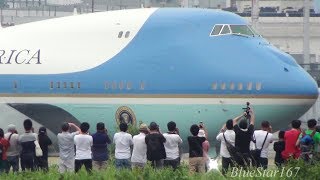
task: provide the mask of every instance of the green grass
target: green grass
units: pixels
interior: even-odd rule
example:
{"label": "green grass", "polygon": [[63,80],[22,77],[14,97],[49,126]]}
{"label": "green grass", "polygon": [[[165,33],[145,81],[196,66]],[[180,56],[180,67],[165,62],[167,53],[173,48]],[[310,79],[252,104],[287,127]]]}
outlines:
{"label": "green grass", "polygon": [[[0,177],[1,180],[17,180],[21,179],[36,180],[48,180],[52,179],[63,180],[114,180],[112,179],[121,180],[208,180],[231,179],[229,178],[236,179],[303,179],[307,180],[312,179],[319,179],[320,163],[312,164],[314,165],[307,164],[302,161],[290,161],[283,170],[282,169],[275,175],[270,176],[272,172],[273,174],[278,170],[274,168],[268,169],[268,173],[265,173],[264,178],[262,169],[260,177],[257,169],[250,169],[250,171],[256,171],[251,178],[249,174],[233,177],[231,172],[228,173],[227,178],[221,175],[221,173],[217,171],[211,171],[207,173],[200,174],[198,173],[190,174],[187,165],[180,166],[175,172],[171,169],[166,168],[161,170],[155,170],[149,165],[143,170],[139,169],[129,170],[116,170],[114,166],[110,164],[106,170],[97,172],[98,171],[94,171],[89,175],[83,168],[78,174],[72,173],[59,174],[57,170],[57,166],[51,166],[49,172],[44,172],[40,171],[34,172],[27,172],[14,174],[12,173],[6,174],[2,174]],[[297,168],[300,168],[298,172],[297,173]],[[282,176],[281,175],[282,170],[283,171]]]}

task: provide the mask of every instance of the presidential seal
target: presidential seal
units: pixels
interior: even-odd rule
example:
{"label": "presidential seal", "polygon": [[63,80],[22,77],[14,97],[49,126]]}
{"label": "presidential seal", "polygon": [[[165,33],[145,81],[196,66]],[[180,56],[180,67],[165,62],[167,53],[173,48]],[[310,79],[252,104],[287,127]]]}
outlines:
{"label": "presidential seal", "polygon": [[125,106],[122,106],[118,108],[116,112],[115,116],[117,123],[117,124],[124,123],[134,125],[136,124],[136,118],[134,113],[129,107]]}

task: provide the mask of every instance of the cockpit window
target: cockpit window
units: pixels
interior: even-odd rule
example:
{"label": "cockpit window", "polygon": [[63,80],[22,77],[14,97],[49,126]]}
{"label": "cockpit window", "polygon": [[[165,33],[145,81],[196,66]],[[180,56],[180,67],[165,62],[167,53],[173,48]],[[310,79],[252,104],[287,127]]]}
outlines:
{"label": "cockpit window", "polygon": [[260,36],[252,27],[247,25],[229,24],[216,24],[212,30],[210,35],[213,36],[224,35],[229,34],[234,35],[251,36]]}
{"label": "cockpit window", "polygon": [[229,25],[224,25],[224,26],[220,34],[229,34],[230,32],[230,30]]}
{"label": "cockpit window", "polygon": [[254,34],[251,30],[247,25],[230,25],[230,26],[232,33],[233,34],[246,35],[250,36],[254,36]]}
{"label": "cockpit window", "polygon": [[212,32],[211,31],[211,35],[219,35],[220,32],[223,26],[224,25],[215,25],[215,26]]}

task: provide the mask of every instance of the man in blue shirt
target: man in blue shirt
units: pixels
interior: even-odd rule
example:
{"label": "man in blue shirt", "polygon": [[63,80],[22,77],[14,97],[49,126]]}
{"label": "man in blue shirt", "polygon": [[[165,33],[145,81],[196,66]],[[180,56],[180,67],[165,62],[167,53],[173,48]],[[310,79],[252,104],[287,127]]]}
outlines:
{"label": "man in blue shirt", "polygon": [[105,128],[105,124],[101,122],[100,122],[98,123],[97,124],[97,131],[96,133],[92,135],[93,139],[92,153],[93,157],[93,168],[97,170],[99,170],[106,169],[107,165],[107,160],[109,159],[107,145],[111,143],[111,141],[107,133],[107,131]]}

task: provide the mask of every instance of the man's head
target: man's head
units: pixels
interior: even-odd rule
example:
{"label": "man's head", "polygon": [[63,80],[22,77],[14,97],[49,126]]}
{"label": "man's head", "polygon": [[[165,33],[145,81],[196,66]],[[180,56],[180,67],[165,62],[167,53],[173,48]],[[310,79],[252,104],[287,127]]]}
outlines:
{"label": "man's head", "polygon": [[120,131],[125,132],[128,130],[128,125],[125,123],[120,123],[119,127]]}
{"label": "man's head", "polygon": [[284,139],[285,131],[281,131],[283,130],[279,131],[278,138],[280,139]]}
{"label": "man's head", "polygon": [[61,125],[61,130],[64,132],[70,131],[69,130],[70,127],[69,124],[66,122]]}
{"label": "man's head", "polygon": [[269,130],[270,126],[270,123],[267,121],[262,121],[261,125],[261,129],[266,131]]}
{"label": "man's head", "polygon": [[292,128],[297,129],[299,129],[301,125],[301,121],[299,120],[293,120],[291,123]]}
{"label": "man's head", "polygon": [[226,127],[228,130],[232,130],[233,128],[233,121],[234,120],[230,119],[229,120],[228,119],[226,123]]}
{"label": "man's head", "polygon": [[141,125],[140,123],[139,130],[139,131],[143,133],[148,134],[149,130],[147,125],[143,123]]}
{"label": "man's head", "polygon": [[97,123],[96,127],[97,131],[104,131],[105,129],[105,124],[102,122],[98,122],[100,123]]}
{"label": "man's head", "polygon": [[309,119],[307,123],[308,125],[309,130],[310,129],[314,129],[316,127],[317,123],[318,122],[314,119],[310,119],[310,121]]}
{"label": "man's head", "polygon": [[9,124],[8,127],[8,132],[12,132],[12,133],[16,132],[16,126],[13,124]]}
{"label": "man's head", "polygon": [[198,125],[197,124],[193,124],[190,128],[190,131],[193,136],[197,136],[199,132],[200,129]]}
{"label": "man's head", "polygon": [[88,131],[90,127],[89,123],[85,122],[83,122],[82,124],[81,122],[80,128],[82,133],[88,133]]}
{"label": "man's head", "polygon": [[25,130],[28,131],[30,131],[32,128],[32,121],[30,119],[26,119],[26,121],[25,119],[23,125]]}
{"label": "man's head", "polygon": [[42,134],[46,134],[46,128],[44,127],[40,127],[39,130],[39,132],[37,133]]}
{"label": "man's head", "polygon": [[168,131],[175,131],[176,129],[176,123],[172,121],[170,121],[167,125]]}
{"label": "man's head", "polygon": [[246,119],[244,119],[239,122],[239,127],[242,129],[247,129],[248,128],[248,124]]}
{"label": "man's head", "polygon": [[4,138],[4,132],[2,128],[0,128],[0,138]]}
{"label": "man's head", "polygon": [[157,131],[158,129],[158,127],[157,123],[153,122],[151,122],[149,126],[150,131]]}

